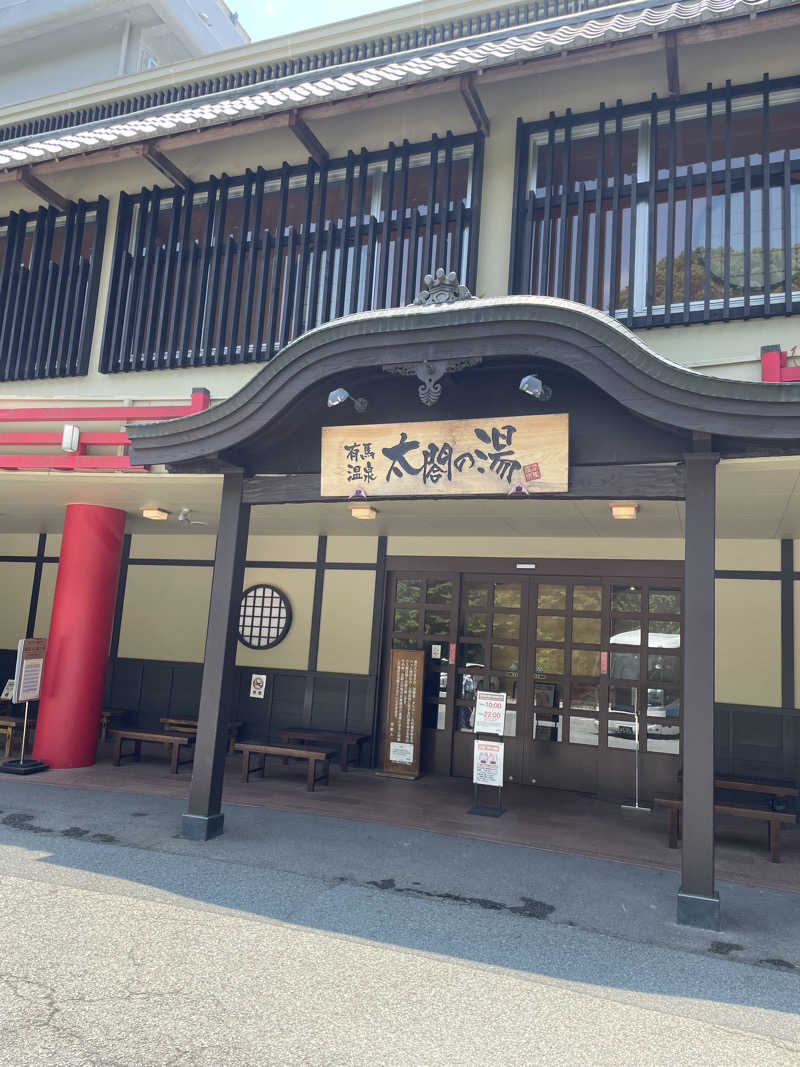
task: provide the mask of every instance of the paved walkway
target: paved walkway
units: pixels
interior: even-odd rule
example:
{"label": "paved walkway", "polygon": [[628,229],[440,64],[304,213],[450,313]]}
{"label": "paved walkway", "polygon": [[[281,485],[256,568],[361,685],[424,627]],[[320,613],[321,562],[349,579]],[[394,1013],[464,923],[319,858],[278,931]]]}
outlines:
{"label": "paved walkway", "polygon": [[[477,818],[466,813],[472,805],[472,784],[462,779],[427,776],[410,782],[379,776],[369,771],[350,771],[344,775],[334,766],[331,787],[320,787],[310,794],[305,789],[305,766],[294,761],[288,768],[273,759],[266,780],[255,776],[247,785],[240,781],[241,758],[237,755],[227,759],[223,798],[224,804],[247,804],[275,810],[356,819],[504,843],[523,845],[677,871],[680,867],[680,851],[668,849],[666,811],[660,808],[647,815],[624,813],[617,804],[566,791],[509,785],[504,790],[507,813],[500,819]],[[769,863],[766,824],[724,816],[717,819],[716,869],[719,878],[769,888],[800,892],[800,826],[785,827],[782,836],[782,863]],[[172,775],[157,746],[150,746],[140,763],[127,762],[117,769],[104,753],[93,767],[52,771],[20,781],[49,786],[66,786],[179,798],[188,796],[190,771]]]}
{"label": "paved walkway", "polygon": [[203,844],[175,837],[182,800],[3,781],[0,785],[0,911],[3,916],[0,1017],[4,1020],[2,1062],[20,1066],[177,1067],[272,1064],[548,1065],[797,1064],[800,1060],[800,930],[795,894],[721,883],[725,929],[719,936],[674,924],[677,876],[667,871],[364,822],[228,805],[225,836]]}

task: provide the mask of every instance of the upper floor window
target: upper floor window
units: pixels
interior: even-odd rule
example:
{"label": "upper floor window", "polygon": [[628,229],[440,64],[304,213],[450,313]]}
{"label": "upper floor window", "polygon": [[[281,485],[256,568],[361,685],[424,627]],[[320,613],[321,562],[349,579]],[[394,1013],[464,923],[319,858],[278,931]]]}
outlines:
{"label": "upper floor window", "polygon": [[66,211],[42,207],[36,212],[14,212],[0,220],[0,380],[8,381],[87,374],[93,329],[108,202],[101,198],[97,203],[70,203]]}
{"label": "upper floor window", "polygon": [[793,80],[765,81],[756,85],[709,90],[674,100],[602,108],[591,115],[556,119],[521,127],[517,167],[519,223],[512,253],[512,291],[561,296],[595,306],[635,327],[682,321],[710,321],[790,311],[800,300],[800,90]]}
{"label": "upper floor window", "polygon": [[106,372],[268,360],[292,338],[331,319],[354,312],[409,303],[420,289],[424,275],[442,265],[474,286],[477,245],[477,204],[483,143],[481,135],[449,136],[419,145],[390,146],[385,151],[353,153],[320,169],[313,163],[271,171],[250,171],[238,178],[223,176],[185,190],[148,189],[135,196],[122,195],[101,367]]}

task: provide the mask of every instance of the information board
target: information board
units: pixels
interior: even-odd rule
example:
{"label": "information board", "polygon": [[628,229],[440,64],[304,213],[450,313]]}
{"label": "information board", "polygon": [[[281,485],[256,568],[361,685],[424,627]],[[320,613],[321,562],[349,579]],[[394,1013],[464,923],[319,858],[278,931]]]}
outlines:
{"label": "information board", "polygon": [[493,733],[503,736],[505,729],[506,701],[507,697],[506,693],[492,692],[479,690],[476,694],[474,733]]}
{"label": "information board", "polygon": [[41,682],[47,646],[47,638],[29,638],[19,640],[12,699],[14,703],[22,703],[38,700],[40,696]]}
{"label": "information board", "polygon": [[425,652],[393,649],[390,658],[390,672],[385,732],[384,772],[416,779],[420,772],[420,762],[424,665]]}
{"label": "information board", "polygon": [[475,739],[474,747],[473,782],[478,785],[492,786],[502,788],[503,784],[503,769],[504,743],[487,740]]}

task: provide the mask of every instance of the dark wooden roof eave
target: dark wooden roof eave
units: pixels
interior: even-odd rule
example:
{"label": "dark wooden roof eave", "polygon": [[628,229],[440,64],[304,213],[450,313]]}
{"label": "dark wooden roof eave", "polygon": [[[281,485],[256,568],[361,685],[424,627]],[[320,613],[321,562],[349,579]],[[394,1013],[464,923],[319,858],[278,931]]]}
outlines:
{"label": "dark wooden roof eave", "polygon": [[660,357],[631,332],[607,316],[577,303],[545,297],[507,297],[484,300],[464,300],[433,308],[414,307],[358,314],[332,321],[293,341],[232,396],[202,413],[158,423],[129,425],[133,464],[193,464],[207,458],[225,459],[246,457],[249,442],[264,435],[270,424],[307,390],[329,376],[428,358],[461,358],[467,355],[481,356],[484,361],[530,357],[533,365],[547,361],[562,365],[582,375],[635,414],[662,425],[750,442],[780,443],[800,440],[800,383],[752,383],[710,377],[685,369]]}

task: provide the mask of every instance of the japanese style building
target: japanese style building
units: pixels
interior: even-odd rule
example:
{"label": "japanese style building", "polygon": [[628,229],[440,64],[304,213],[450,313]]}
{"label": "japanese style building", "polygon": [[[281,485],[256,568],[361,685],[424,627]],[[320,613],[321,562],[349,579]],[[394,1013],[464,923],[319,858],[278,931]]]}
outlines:
{"label": "japanese style building", "polygon": [[[505,693],[504,780],[618,800],[683,800],[681,922],[716,928],[721,920],[714,874],[714,777],[800,787],[800,675],[795,627],[800,603],[800,367],[794,367],[793,315],[800,307],[800,5],[775,0],[702,0],[678,4],[557,0],[498,9],[443,1],[411,6],[93,86],[68,101],[41,100],[0,112],[0,683],[12,674],[18,638],[50,635],[33,754],[56,768],[91,765],[103,708],[148,731],[165,717],[199,717],[185,834],[205,838],[223,831],[221,800],[229,721],[238,721],[240,739],[269,740],[291,725],[364,735],[360,766],[467,779],[472,775],[476,691]],[[392,652],[422,652],[417,733],[392,734]]]}

